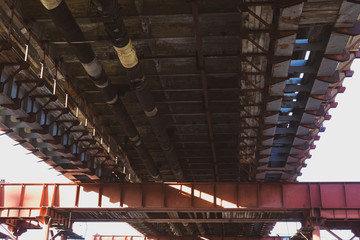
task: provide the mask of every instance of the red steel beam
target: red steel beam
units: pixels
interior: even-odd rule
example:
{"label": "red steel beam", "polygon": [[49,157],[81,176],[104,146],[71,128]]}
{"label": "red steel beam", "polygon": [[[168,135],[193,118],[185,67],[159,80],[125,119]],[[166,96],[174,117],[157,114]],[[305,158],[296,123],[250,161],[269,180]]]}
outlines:
{"label": "red steel beam", "polygon": [[0,184],[0,218],[22,217],[29,218],[45,214],[49,208],[53,211],[74,212],[109,211],[126,212],[130,211],[153,212],[194,212],[198,211],[227,212],[262,211],[291,213],[319,209],[321,217],[329,219],[360,219],[360,183],[355,181],[350,183],[181,183],[168,184],[156,183],[143,183],[139,184],[125,183],[114,183],[100,184],[96,183],[70,184]]}
{"label": "red steel beam", "polygon": [[92,240],[283,240],[283,237],[250,237],[240,236],[235,237],[213,236],[132,236],[110,235],[94,235]]}
{"label": "red steel beam", "polygon": [[184,218],[180,219],[166,218],[121,218],[123,219],[115,218],[109,218],[108,216],[102,217],[90,218],[86,217],[80,218],[74,217],[73,221],[80,222],[115,222],[138,223],[142,223],[140,224],[147,223],[165,224],[174,223],[205,223],[203,224],[216,223],[220,224],[229,223],[257,223],[261,222],[261,223],[288,222],[294,222],[299,221],[304,218],[300,215],[293,218],[279,218],[275,217],[270,219],[248,218],[237,218],[225,219],[227,218],[219,219],[214,219]]}

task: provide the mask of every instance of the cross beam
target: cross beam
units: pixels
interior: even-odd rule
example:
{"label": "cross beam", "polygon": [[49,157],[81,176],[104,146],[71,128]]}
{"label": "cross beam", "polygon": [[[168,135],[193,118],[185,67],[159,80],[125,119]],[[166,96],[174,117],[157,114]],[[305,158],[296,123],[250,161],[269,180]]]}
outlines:
{"label": "cross beam", "polygon": [[262,237],[251,237],[239,236],[235,237],[217,236],[132,236],[112,235],[94,235],[92,240],[283,240],[283,237],[268,237],[270,236]]}
{"label": "cross beam", "polygon": [[[62,217],[72,211],[72,221],[91,221],[92,214],[84,215],[80,213],[101,213],[102,218],[96,215],[96,221],[138,221],[133,219],[119,219],[110,217],[107,213],[143,212],[233,212],[238,214],[252,212],[247,219],[241,218],[222,219],[216,220],[216,217],[196,220],[197,221],[242,221],[242,222],[287,220],[302,220],[315,212],[318,217],[329,219],[346,219],[354,221],[360,221],[360,182],[347,183],[177,183],[171,184],[152,183],[130,184],[132,183],[81,184],[0,184],[0,219],[18,218],[31,219],[50,214],[61,213]],[[168,222],[172,219],[145,219],[149,221]],[[260,218],[256,213],[270,213]],[[187,221],[186,217],[180,221]],[[78,220],[76,213],[80,214]],[[189,222],[195,219],[188,219]]]}

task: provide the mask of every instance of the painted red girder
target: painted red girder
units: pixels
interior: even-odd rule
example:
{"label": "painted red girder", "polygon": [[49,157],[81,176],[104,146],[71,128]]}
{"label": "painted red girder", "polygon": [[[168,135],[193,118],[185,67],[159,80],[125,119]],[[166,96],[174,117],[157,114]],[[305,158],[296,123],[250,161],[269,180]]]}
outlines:
{"label": "painted red girder", "polygon": [[[0,218],[18,218],[29,219],[45,215],[49,212],[104,212],[129,212],[133,211],[146,212],[199,212],[203,211],[214,212],[252,212],[287,213],[290,220],[302,220],[304,214],[295,214],[305,212],[309,215],[316,211],[318,217],[329,219],[337,219],[360,220],[360,183],[193,183],[173,184],[145,183],[137,184],[127,183],[85,184],[0,184]],[[244,219],[240,218],[218,219],[146,219],[146,221],[156,222],[185,221],[229,221],[233,222],[272,221],[283,218],[270,217],[262,219],[251,217]],[[136,221],[136,219],[117,219],[117,221]],[[88,219],[81,217],[80,222]],[[76,221],[74,214],[72,219]],[[104,220],[115,220],[109,218]]]}
{"label": "painted red girder", "polygon": [[109,235],[95,235],[94,237],[93,235],[93,240],[283,240],[283,238],[281,237],[251,237],[239,236],[235,237],[215,236],[163,236],[131,236]]}

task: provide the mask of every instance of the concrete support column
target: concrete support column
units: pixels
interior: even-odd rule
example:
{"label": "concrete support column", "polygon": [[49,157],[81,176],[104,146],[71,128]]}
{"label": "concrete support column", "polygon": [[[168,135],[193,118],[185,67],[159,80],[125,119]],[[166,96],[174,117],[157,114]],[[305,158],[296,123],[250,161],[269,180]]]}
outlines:
{"label": "concrete support column", "polygon": [[314,227],[312,234],[312,240],[320,240],[320,226],[318,224],[314,224],[313,229]]}

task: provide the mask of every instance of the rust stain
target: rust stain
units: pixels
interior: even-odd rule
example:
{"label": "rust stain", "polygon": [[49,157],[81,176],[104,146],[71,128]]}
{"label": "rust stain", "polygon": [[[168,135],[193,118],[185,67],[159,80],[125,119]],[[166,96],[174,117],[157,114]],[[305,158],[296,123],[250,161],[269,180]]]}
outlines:
{"label": "rust stain", "polygon": [[289,44],[278,44],[278,46],[277,44],[278,48],[282,49],[286,49],[289,48]]}
{"label": "rust stain", "polygon": [[283,17],[285,16],[281,17],[281,22],[289,24],[298,24],[300,20],[300,17],[294,17],[296,18],[292,17]]}

